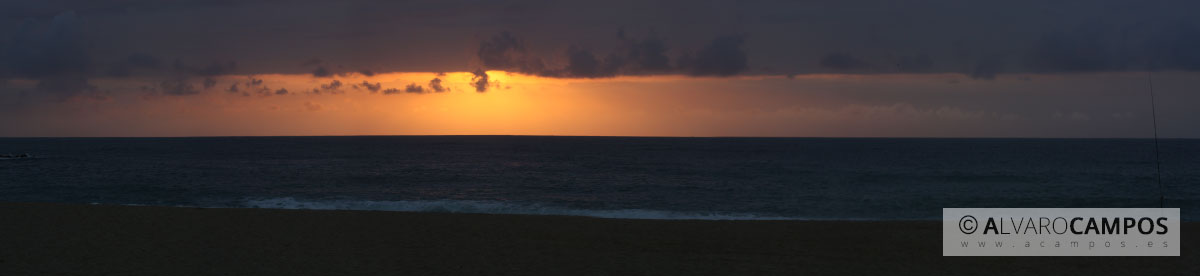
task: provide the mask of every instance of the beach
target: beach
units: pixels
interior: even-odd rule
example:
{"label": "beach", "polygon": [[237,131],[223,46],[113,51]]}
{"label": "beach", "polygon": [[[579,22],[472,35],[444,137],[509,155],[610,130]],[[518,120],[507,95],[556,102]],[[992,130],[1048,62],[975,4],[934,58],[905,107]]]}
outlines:
{"label": "beach", "polygon": [[1075,274],[1080,275],[1198,275],[1200,267],[1197,257],[1197,222],[1183,223],[1181,257],[941,257],[939,223],[928,221],[749,221],[604,219],[587,217],[363,211],[199,208],[0,202],[0,275],[517,275],[540,274],[571,275],[696,275],[897,274],[949,275]]}

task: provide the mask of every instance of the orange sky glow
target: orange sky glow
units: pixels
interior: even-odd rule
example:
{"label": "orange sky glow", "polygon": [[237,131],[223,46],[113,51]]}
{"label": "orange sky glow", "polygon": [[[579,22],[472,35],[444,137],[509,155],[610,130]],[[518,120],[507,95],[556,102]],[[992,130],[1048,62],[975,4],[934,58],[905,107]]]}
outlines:
{"label": "orange sky glow", "polygon": [[[916,136],[1062,136],[1054,131],[1065,130],[1111,136],[1138,136],[1144,123],[1141,86],[1143,75],[1112,74],[1107,81],[1081,86],[1078,79],[1095,76],[1051,75],[1015,75],[988,81],[973,81],[960,74],[754,76],[726,78],[700,78],[684,76],[628,76],[598,79],[558,79],[490,71],[488,91],[479,94],[471,85],[473,74],[467,72],[435,73],[384,73],[368,77],[357,74],[320,79],[307,74],[252,76],[263,81],[261,94],[243,86],[250,79],[245,76],[216,76],[217,84],[194,95],[177,96],[143,90],[154,85],[153,79],[94,79],[95,85],[123,93],[108,93],[98,97],[76,97],[59,104],[19,111],[36,120],[9,120],[24,132],[17,136],[277,136],[300,135],[547,135],[652,136],[801,136],[805,137]],[[1057,104],[1044,111],[1024,112],[1039,101],[1052,100],[1057,87],[1065,85],[1088,92],[1095,99],[1110,98],[1114,104],[1087,107],[1098,111]],[[1186,87],[1198,79],[1190,73],[1162,79],[1168,86],[1172,79]],[[434,94],[427,82],[439,77],[450,91]],[[354,85],[364,82],[381,84],[378,93]],[[403,93],[409,84],[423,86],[424,93]],[[320,89],[336,79],[343,84],[339,89]],[[34,86],[32,81],[10,81],[9,86]],[[1012,103],[988,100],[989,94]],[[237,82],[242,92],[227,91]],[[1034,131],[1013,132],[1009,130],[1032,127]],[[1064,102],[1075,98],[1071,95],[1060,95]],[[974,98],[956,103],[966,94]],[[274,93],[285,88],[288,94]],[[390,88],[400,92],[383,93]]]}

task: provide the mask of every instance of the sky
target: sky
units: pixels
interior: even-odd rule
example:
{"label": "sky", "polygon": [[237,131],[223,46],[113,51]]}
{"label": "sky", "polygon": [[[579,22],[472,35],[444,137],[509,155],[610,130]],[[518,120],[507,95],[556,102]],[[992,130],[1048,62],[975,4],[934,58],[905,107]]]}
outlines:
{"label": "sky", "polygon": [[[0,1],[0,136],[106,136],[445,135],[748,136],[821,137],[1066,137],[1101,138],[1152,137],[1155,115],[1161,137],[1200,138],[1200,22],[1198,1],[600,1],[217,1]],[[1150,86],[1155,94],[1157,113],[1151,114]]]}

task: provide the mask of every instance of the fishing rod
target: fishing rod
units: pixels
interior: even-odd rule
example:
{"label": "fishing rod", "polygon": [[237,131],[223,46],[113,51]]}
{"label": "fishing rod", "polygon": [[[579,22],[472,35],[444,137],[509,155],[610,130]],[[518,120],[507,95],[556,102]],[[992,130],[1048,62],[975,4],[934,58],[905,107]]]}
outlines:
{"label": "fishing rod", "polygon": [[1160,195],[1160,208],[1164,208],[1164,204],[1165,198],[1163,186],[1161,179],[1161,163],[1159,149],[1159,144],[1157,132],[1157,123],[1155,102],[1155,98],[1153,88],[1152,72],[1148,71],[1147,76],[1149,91],[1151,102],[1152,115],[1153,135],[1155,150],[1156,178]]}

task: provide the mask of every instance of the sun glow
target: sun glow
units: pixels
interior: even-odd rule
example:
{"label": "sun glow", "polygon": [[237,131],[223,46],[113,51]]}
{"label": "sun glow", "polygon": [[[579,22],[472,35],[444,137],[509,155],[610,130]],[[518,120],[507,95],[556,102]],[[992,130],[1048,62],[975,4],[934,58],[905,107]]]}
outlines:
{"label": "sun glow", "polygon": [[[326,78],[315,78],[309,75],[268,75],[216,77],[216,84],[191,95],[167,95],[156,89],[153,80],[102,80],[106,86],[143,92],[120,94],[127,96],[109,98],[91,104],[106,111],[109,121],[95,123],[109,126],[121,121],[135,122],[133,135],[146,135],[135,131],[142,128],[167,133],[157,135],[176,136],[209,135],[213,133],[233,132],[237,135],[453,135],[604,135],[606,126],[615,125],[612,107],[592,93],[582,93],[579,87],[598,80],[571,80],[536,77],[489,70],[484,92],[477,89],[478,76],[469,72],[425,73],[389,73],[366,76],[356,74]],[[152,121],[138,120],[147,116],[157,118]],[[170,122],[188,121],[183,124]]]}
{"label": "sun glow", "polygon": [[[1144,75],[1102,74],[1107,82],[1087,81],[1089,75],[1017,76],[974,82],[959,74],[871,75],[742,76],[726,78],[704,78],[670,75],[583,79],[547,78],[489,70],[484,92],[479,90],[480,78],[471,72],[352,74],[318,77],[307,74],[279,74],[244,76],[191,77],[183,87],[163,85],[164,78],[94,78],[88,81],[105,89],[64,99],[44,98],[52,94],[37,93],[37,81],[11,80],[4,85],[19,93],[0,94],[4,101],[19,103],[6,108],[18,116],[0,118],[0,122],[22,131],[20,136],[263,136],[286,135],[579,135],[624,136],[949,136],[960,135],[999,137],[1024,134],[1013,129],[1030,129],[1053,134],[1058,130],[1112,128],[1112,137],[1144,124],[1126,102],[1136,102],[1140,94],[1127,92],[1143,85]],[[1038,109],[1025,99],[1066,102],[1072,99],[1061,87],[1077,87],[1092,97],[1117,98],[1089,115],[1053,116],[1057,114],[1084,114],[1078,110]],[[1197,79],[1191,74],[1161,74],[1157,80],[1166,87],[1193,87]],[[1162,89],[1164,98],[1179,97],[1169,89]]]}

